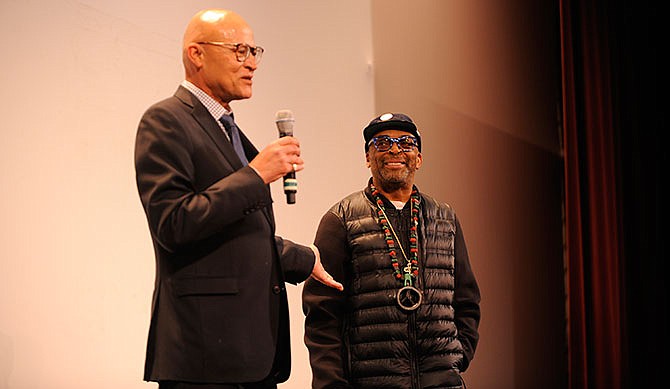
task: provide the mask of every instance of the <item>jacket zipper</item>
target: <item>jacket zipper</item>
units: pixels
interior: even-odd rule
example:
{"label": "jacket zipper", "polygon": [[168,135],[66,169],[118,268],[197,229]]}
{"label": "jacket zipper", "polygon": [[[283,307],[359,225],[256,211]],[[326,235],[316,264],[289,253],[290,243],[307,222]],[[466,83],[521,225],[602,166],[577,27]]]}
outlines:
{"label": "jacket zipper", "polygon": [[409,315],[408,326],[409,360],[410,365],[411,381],[412,389],[420,389],[419,374],[418,359],[416,353],[417,346],[416,333],[416,311],[414,311]]}

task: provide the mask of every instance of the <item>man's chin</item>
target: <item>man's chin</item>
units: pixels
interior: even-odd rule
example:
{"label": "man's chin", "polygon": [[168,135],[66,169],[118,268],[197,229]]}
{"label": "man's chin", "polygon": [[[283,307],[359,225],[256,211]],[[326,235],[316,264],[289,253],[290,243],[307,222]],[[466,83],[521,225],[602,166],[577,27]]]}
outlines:
{"label": "man's chin", "polygon": [[400,179],[395,179],[391,178],[391,179],[385,177],[385,178],[381,185],[385,192],[392,192],[401,189],[406,186],[405,185],[405,181]]}
{"label": "man's chin", "polygon": [[385,183],[387,183],[390,185],[403,185],[408,179],[408,173],[406,169],[400,170],[391,170],[393,171],[386,170],[381,176]]}

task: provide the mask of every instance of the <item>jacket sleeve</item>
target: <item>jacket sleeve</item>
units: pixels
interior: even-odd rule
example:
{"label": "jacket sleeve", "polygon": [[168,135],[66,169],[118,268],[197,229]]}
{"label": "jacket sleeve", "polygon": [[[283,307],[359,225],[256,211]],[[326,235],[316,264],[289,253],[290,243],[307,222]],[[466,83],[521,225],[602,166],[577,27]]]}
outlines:
{"label": "jacket sleeve", "polygon": [[350,252],[348,245],[346,230],[340,218],[331,212],[327,212],[323,217],[316,233],[315,244],[318,248],[324,268],[337,280],[343,283],[345,290],[341,292],[326,286],[311,278],[305,283],[302,296],[303,304],[303,311],[306,316],[305,323],[305,343],[309,351],[313,379],[312,389],[321,389],[350,388],[346,378],[345,371],[346,351],[342,335],[345,315],[346,292],[349,286],[345,277],[345,264],[350,261]]}
{"label": "jacket sleeve", "polygon": [[458,337],[464,349],[464,359],[460,367],[461,372],[465,371],[474,357],[475,352],[479,338],[478,328],[480,320],[480,291],[474,274],[471,266],[462,229],[458,218],[456,218],[455,255],[455,290],[453,302],[453,306],[455,311],[455,321],[458,331]]}
{"label": "jacket sleeve", "polygon": [[277,245],[280,260],[284,278],[285,281],[292,284],[297,284],[306,280],[311,274],[313,270],[316,258],[314,253],[310,247],[298,244],[290,240],[275,236],[275,241]]}

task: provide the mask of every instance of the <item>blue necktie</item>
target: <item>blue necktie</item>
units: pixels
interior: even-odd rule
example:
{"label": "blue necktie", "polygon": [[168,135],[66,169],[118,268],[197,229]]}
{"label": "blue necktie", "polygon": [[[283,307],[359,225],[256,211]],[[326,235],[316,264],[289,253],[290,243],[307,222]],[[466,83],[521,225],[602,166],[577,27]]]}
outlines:
{"label": "blue necktie", "polygon": [[224,115],[219,119],[225,128],[231,142],[243,165],[248,165],[248,161],[244,152],[239,133],[239,129],[234,122],[234,119],[232,115]]}

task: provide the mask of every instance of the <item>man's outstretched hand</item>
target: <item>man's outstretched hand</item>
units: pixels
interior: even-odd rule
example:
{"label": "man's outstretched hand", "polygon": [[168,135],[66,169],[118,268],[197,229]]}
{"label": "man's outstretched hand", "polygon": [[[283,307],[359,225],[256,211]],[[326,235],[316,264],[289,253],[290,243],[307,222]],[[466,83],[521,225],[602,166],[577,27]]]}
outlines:
{"label": "man's outstretched hand", "polygon": [[320,258],[320,254],[317,247],[311,244],[310,248],[311,247],[315,254],[316,258],[314,267],[312,272],[311,277],[324,284],[330,287],[338,290],[343,292],[343,285],[335,280],[325,269],[322,264]]}

